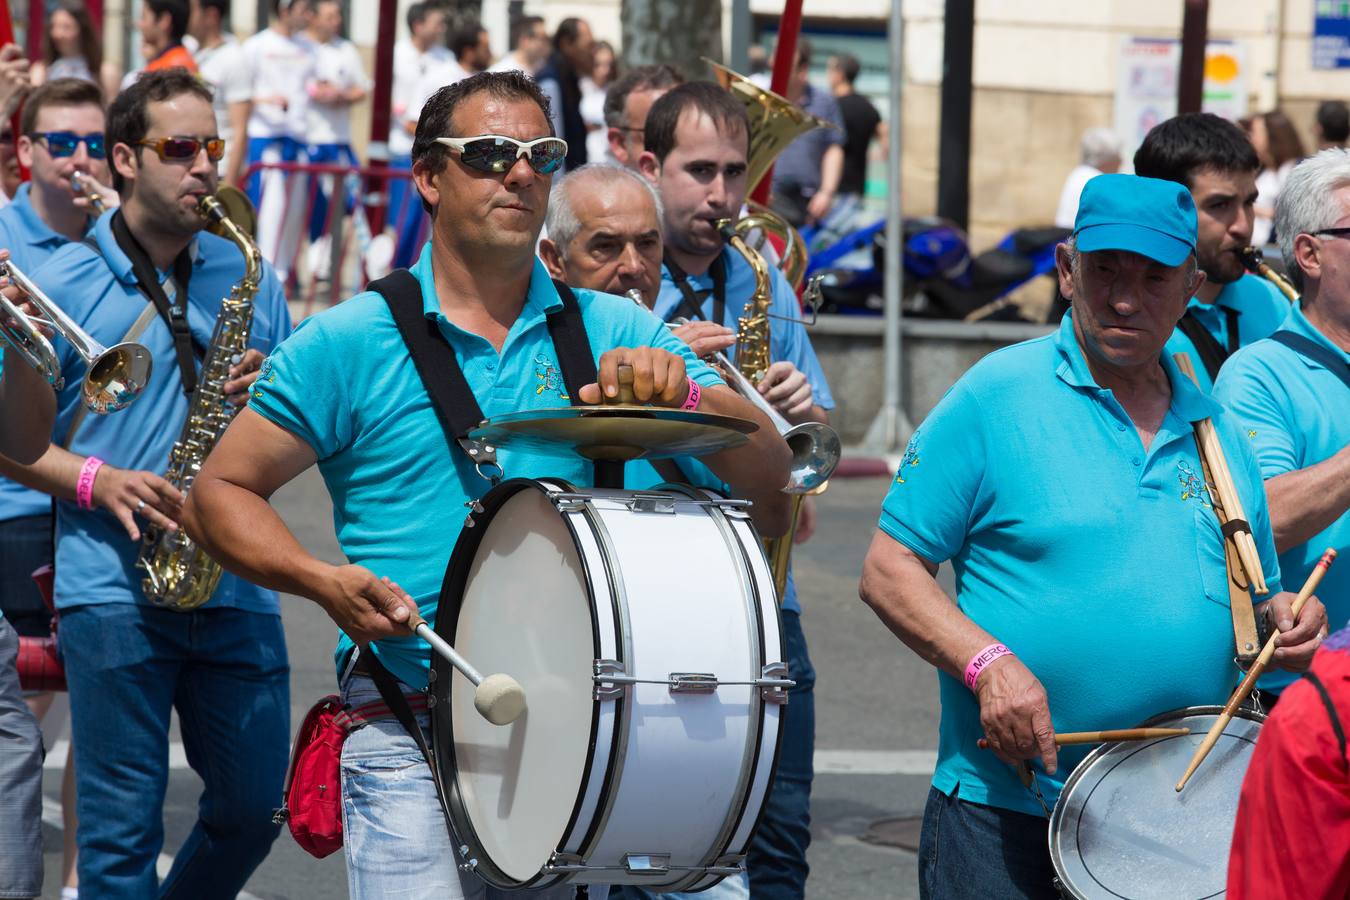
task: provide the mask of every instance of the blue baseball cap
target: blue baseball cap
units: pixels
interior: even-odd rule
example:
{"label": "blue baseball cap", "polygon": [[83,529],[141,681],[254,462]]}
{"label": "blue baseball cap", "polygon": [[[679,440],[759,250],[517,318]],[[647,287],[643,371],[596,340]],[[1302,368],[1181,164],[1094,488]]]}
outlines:
{"label": "blue baseball cap", "polygon": [[1128,174],[1103,174],[1089,180],[1081,193],[1074,231],[1076,246],[1080,252],[1119,250],[1134,252],[1170,267],[1179,265],[1196,249],[1197,215],[1193,199],[1187,187],[1174,182]]}

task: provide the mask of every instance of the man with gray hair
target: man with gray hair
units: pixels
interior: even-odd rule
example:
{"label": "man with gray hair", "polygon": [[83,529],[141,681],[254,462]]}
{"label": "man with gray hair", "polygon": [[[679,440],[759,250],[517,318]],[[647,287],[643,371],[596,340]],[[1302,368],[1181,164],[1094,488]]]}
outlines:
{"label": "man with gray hair", "polygon": [[1109,128],[1095,127],[1084,132],[1080,144],[1080,162],[1068,175],[1062,189],[1055,217],[1055,226],[1063,228],[1073,228],[1077,212],[1080,194],[1087,182],[1098,175],[1118,172],[1121,164],[1121,141],[1117,134]]}
{"label": "man with gray hair", "polygon": [[[1302,583],[1327,546],[1345,552],[1350,540],[1350,264],[1350,150],[1331,147],[1295,166],[1276,204],[1276,225],[1285,266],[1303,293],[1277,332],[1238,351],[1221,370],[1213,395],[1236,415],[1248,434],[1264,480],[1280,567],[1287,583]],[[1327,606],[1329,621],[1342,625],[1350,616],[1350,570],[1333,567],[1325,576],[1320,593]],[[1280,671],[1261,680],[1262,691],[1279,693],[1296,679]]]}
{"label": "man with gray hair", "polygon": [[636,169],[638,159],[645,148],[644,131],[647,114],[653,103],[672,88],[684,83],[685,77],[674,67],[664,64],[637,66],[623,75],[607,92],[604,107],[604,117],[608,132],[610,155],[621,165]]}

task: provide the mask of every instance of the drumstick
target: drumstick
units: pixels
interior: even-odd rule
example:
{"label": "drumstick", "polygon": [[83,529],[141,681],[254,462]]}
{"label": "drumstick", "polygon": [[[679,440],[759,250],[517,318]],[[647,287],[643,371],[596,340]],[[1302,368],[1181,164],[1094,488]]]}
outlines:
{"label": "drumstick", "polygon": [[474,697],[475,708],[482,716],[494,725],[506,725],[516,720],[526,710],[526,698],[523,689],[515,679],[507,675],[499,673],[484,677],[447,642],[437,634],[421,616],[414,614],[409,622],[410,630],[430,644],[433,650],[449,662],[476,686]]}
{"label": "drumstick", "polygon": [[[1111,730],[1059,733],[1055,735],[1056,746],[1064,746],[1150,740],[1160,738],[1182,736],[1190,734],[1190,728],[1158,728],[1138,728]],[[979,738],[976,745],[982,749],[989,749],[989,741],[985,738]]]}
{"label": "drumstick", "polygon": [[[1195,752],[1184,774],[1175,789],[1180,792],[1211,750],[1239,707],[1248,697],[1273,657],[1276,648],[1275,643],[1278,633],[1269,638],[1255,662],[1224,708]],[[1328,548],[1311,572],[1292,605],[1292,615],[1296,616],[1313,593],[1327,570],[1337,556],[1337,550]]]}
{"label": "drumstick", "polygon": [[[1213,480],[1224,522],[1247,519],[1215,428],[1211,419],[1205,418],[1196,423],[1195,429],[1203,454]],[[1251,587],[1257,595],[1268,593],[1258,551],[1250,531],[1236,531],[1232,537],[1238,555]],[[1194,382],[1198,382],[1189,354],[1178,353],[1173,355],[1179,369]]]}

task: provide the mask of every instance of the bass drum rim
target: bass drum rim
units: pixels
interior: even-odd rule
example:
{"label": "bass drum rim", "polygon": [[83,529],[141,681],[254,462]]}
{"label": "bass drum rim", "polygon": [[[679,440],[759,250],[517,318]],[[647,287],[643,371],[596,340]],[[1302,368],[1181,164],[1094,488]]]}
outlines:
{"label": "bass drum rim", "polygon": [[[565,875],[546,872],[543,865],[535,877],[519,882],[498,868],[487,854],[467,810],[459,787],[454,752],[454,736],[449,696],[454,670],[449,662],[433,652],[430,673],[432,750],[437,766],[434,774],[445,802],[453,839],[461,867],[473,862],[472,871],[491,886],[505,890],[549,887],[562,881]],[[513,478],[492,487],[469,513],[475,525],[465,525],[456,541],[441,590],[434,631],[453,646],[468,575],[489,524],[507,501],[522,491],[532,489],[548,495],[550,487],[570,493],[576,487],[561,479]],[[594,766],[600,715],[600,701],[594,700],[592,706],[586,760],[576,798],[566,826],[559,840],[564,841],[575,829]],[[600,655],[599,624],[595,614],[594,584],[586,556],[579,554],[591,610],[593,653],[597,659]],[[620,730],[615,728],[601,791],[603,795],[612,781]],[[616,635],[616,651],[621,662],[626,648],[621,635]],[[580,548],[570,517],[559,514]],[[624,699],[617,700],[616,714],[623,711]]]}
{"label": "bass drum rim", "polygon": [[[1047,839],[1049,853],[1055,873],[1055,885],[1061,896],[1069,900],[1082,897],[1067,880],[1059,839],[1065,813],[1064,799],[1087,775],[1095,763],[1121,742],[1113,742],[1096,746],[1071,773],[1060,792],[1060,798],[1055,807],[1048,822]],[[1223,713],[1223,706],[1208,705],[1177,708],[1158,714],[1144,721],[1137,727],[1159,727],[1166,723],[1197,716],[1217,716]],[[1239,707],[1233,716],[1262,725],[1267,716],[1254,710]],[[1147,743],[1169,740],[1173,738],[1157,738]]]}

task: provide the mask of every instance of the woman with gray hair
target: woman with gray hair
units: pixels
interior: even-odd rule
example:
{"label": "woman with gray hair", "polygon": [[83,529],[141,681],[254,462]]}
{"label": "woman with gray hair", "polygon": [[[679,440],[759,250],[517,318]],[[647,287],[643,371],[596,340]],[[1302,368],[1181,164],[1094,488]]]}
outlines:
{"label": "woman with gray hair", "polygon": [[1109,128],[1095,127],[1084,132],[1080,144],[1080,162],[1069,174],[1062,189],[1054,222],[1057,227],[1073,229],[1077,213],[1079,197],[1087,182],[1098,175],[1117,172],[1121,164],[1121,141],[1115,132]]}

